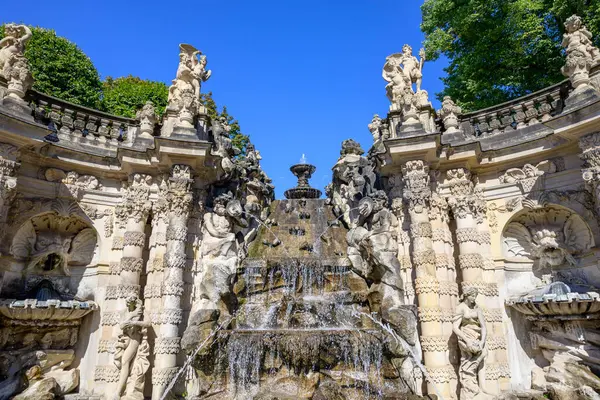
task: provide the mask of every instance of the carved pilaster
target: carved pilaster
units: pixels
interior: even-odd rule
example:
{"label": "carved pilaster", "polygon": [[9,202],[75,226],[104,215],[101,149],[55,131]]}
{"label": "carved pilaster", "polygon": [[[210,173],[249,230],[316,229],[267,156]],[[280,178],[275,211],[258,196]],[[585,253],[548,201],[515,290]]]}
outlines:
{"label": "carved pilaster", "polygon": [[9,209],[17,194],[17,172],[20,165],[16,160],[17,156],[17,148],[8,144],[0,143],[0,232],[5,232],[4,228],[6,223]]}
{"label": "carved pilaster", "polygon": [[[447,338],[444,334],[441,318],[432,317],[440,308],[440,287],[436,269],[437,253],[433,245],[433,234],[432,221],[435,225],[435,229],[439,229],[444,205],[441,199],[431,194],[429,168],[423,160],[414,160],[406,163],[402,168],[404,184],[403,196],[410,218],[410,235],[412,242],[412,263],[416,269],[415,291],[417,296],[417,303],[423,315],[419,315],[420,323],[421,339],[424,355],[424,364],[430,370],[436,370],[448,365],[447,350]],[[449,377],[445,375],[437,382],[444,396],[449,395],[450,390]],[[428,382],[428,392],[433,393],[435,388]]]}
{"label": "carved pilaster", "polygon": [[595,207],[597,212],[600,212],[600,132],[596,132],[580,138],[579,145],[581,152],[580,157],[584,162],[582,173],[583,180],[585,181],[587,190],[591,193],[594,199]]}

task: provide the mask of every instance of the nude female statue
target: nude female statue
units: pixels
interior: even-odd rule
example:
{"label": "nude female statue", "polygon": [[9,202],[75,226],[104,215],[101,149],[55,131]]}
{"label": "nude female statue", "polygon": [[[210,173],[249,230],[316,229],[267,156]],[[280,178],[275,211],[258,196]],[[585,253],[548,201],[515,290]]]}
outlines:
{"label": "nude female statue", "polygon": [[[142,301],[136,296],[131,296],[126,299],[127,313],[121,325],[122,332],[119,336],[114,359],[115,364],[120,370],[119,379],[116,392],[114,399],[120,399],[127,388],[127,395],[131,392],[140,391],[140,388],[136,387],[128,388],[127,384],[129,376],[134,373],[135,365],[135,361],[140,354],[148,351],[143,348],[148,346],[147,341],[145,339],[146,334],[145,331],[152,324],[142,321]],[[135,379],[132,386],[138,386],[140,379]],[[139,371],[143,378],[145,371]],[[145,365],[147,370],[148,365],[147,359]],[[143,390],[143,381],[141,389]]]}
{"label": "nude female statue", "polygon": [[462,295],[460,304],[457,306],[453,324],[453,332],[457,335],[459,347],[461,352],[461,361],[459,370],[461,387],[460,394],[460,400],[469,400],[483,397],[488,395],[482,391],[481,386],[484,381],[484,374],[481,367],[484,359],[487,355],[487,351],[485,347],[487,335],[485,320],[482,310],[476,303],[476,298],[479,290],[472,287],[465,290]]}

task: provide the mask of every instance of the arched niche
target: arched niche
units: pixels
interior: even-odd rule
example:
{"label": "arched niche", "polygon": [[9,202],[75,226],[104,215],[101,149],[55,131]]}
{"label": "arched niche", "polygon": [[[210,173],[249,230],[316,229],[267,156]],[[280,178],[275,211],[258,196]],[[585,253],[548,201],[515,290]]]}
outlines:
{"label": "arched niche", "polygon": [[5,278],[1,297],[14,296],[19,293],[29,292],[42,281],[46,280],[51,281],[57,291],[68,297],[74,297],[79,285],[78,278],[71,273],[74,267],[85,267],[91,264],[96,253],[99,236],[85,215],[75,202],[54,201],[45,210],[34,215],[28,215],[26,219],[20,218],[17,225],[12,225],[9,253],[12,258],[13,272],[18,273]]}
{"label": "arched niche", "polygon": [[514,215],[504,227],[502,237],[502,248],[506,269],[507,295],[519,295],[533,289],[551,276],[555,279],[566,280],[568,284],[581,285],[591,285],[600,284],[600,275],[596,271],[597,260],[592,250],[595,246],[595,237],[594,232],[584,217],[570,208],[552,203],[546,203],[542,205],[523,208]]}

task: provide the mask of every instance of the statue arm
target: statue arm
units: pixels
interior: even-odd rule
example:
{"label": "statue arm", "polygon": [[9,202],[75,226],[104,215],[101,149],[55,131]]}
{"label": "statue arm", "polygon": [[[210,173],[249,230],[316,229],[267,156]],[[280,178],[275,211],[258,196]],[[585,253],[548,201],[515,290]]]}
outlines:
{"label": "statue arm", "polygon": [[466,338],[460,328],[462,321],[463,317],[463,313],[462,308],[461,306],[457,307],[457,313],[454,317],[454,319],[452,327],[454,333],[460,338],[461,338],[466,341]]}
{"label": "statue arm", "polygon": [[21,27],[23,32],[23,36],[20,38],[21,42],[22,43],[26,43],[32,36],[32,32],[29,27],[25,26],[27,25],[22,25]]}
{"label": "statue arm", "polygon": [[487,330],[485,321],[485,317],[481,308],[477,307],[478,318],[480,323],[481,329],[481,339],[480,341],[481,345],[482,350],[486,342],[487,336]]}
{"label": "statue arm", "polygon": [[216,230],[212,221],[211,214],[205,214],[204,222],[204,226],[208,232],[212,237],[220,238],[224,237],[221,232],[220,233],[217,229]]}

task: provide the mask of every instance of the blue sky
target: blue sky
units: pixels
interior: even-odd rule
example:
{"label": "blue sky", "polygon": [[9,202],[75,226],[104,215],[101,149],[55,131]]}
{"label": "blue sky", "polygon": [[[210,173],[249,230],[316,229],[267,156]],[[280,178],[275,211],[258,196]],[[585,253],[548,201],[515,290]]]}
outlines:
{"label": "blue sky", "polygon": [[[212,91],[218,106],[227,105],[229,112],[239,120],[242,130],[249,135],[263,157],[262,166],[276,185],[278,198],[283,197],[283,191],[295,185],[295,179],[288,169],[304,155],[318,168],[311,181],[312,185],[321,189],[331,180],[331,168],[338,158],[341,142],[349,137],[358,140],[366,151],[373,142],[367,127],[374,113],[385,115],[389,105],[381,72],[386,56],[400,51],[404,43],[409,43],[417,54],[423,39],[419,26],[421,21],[420,0],[333,1],[317,0],[289,1],[173,1],[60,1],[51,3],[34,0],[25,2],[8,1],[3,4],[2,22],[21,22],[53,29],[77,44],[93,61],[102,77],[131,75],[170,83],[177,69],[179,43],[190,43],[207,55],[209,68],[214,72],[211,79],[203,85],[203,91]],[[423,86],[429,93],[435,107],[440,107],[433,94],[442,90],[443,60],[425,64]]]}

